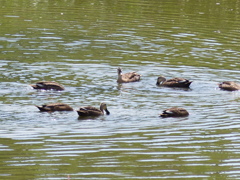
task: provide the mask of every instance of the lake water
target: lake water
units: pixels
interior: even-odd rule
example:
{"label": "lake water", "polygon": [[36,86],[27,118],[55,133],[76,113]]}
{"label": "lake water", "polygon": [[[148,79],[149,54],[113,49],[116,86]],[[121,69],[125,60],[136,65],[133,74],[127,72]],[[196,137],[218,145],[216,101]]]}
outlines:
{"label": "lake water", "polygon": [[[45,1],[35,0],[6,1],[0,0],[0,51],[0,95],[0,179],[12,180],[43,179],[189,179],[240,179],[240,91],[231,92],[223,91],[218,88],[218,83],[227,80],[239,82],[240,72],[240,54],[239,47],[240,23],[239,0],[200,1],[176,0],[165,1],[155,0],[111,0],[92,0],[88,1],[78,0]],[[75,110],[82,106],[92,105],[98,108],[101,102],[106,102],[111,115],[92,119],[79,119],[76,111],[68,112],[40,113],[35,105],[63,102],[72,106]],[[189,89],[177,89],[155,86],[158,75],[163,75],[168,78],[183,77],[193,81]],[[62,92],[52,91],[37,91],[30,88],[29,84],[42,80],[57,81],[67,88]],[[136,71],[142,75],[142,81],[134,83],[116,84],[118,66],[122,68],[123,72]],[[175,106],[186,108],[191,115],[181,118],[160,118],[159,114],[165,109]]]}

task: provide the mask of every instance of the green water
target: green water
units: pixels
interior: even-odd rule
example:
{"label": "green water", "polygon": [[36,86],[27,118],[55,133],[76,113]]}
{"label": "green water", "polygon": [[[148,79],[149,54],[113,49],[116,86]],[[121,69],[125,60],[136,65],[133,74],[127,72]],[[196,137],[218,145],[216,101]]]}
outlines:
{"label": "green water", "polygon": [[[162,1],[158,0],[132,0],[128,1],[110,0],[91,1],[71,0],[59,1],[39,0],[31,1],[27,0],[9,1],[0,0],[0,113],[0,179],[141,179],[239,179],[240,175],[239,152],[240,154],[239,109],[240,96],[239,91],[229,92],[219,90],[217,84],[226,80],[239,81],[240,73],[239,33],[240,28],[239,19],[239,0],[228,1],[224,0],[216,1],[201,0],[197,1],[181,0]],[[56,102],[69,103],[75,110],[84,105],[98,106],[103,101],[107,103],[111,115],[87,120],[80,120],[76,112],[68,112],[40,113],[34,105]],[[164,75],[168,78],[177,77],[184,77],[194,81],[189,90],[164,88],[155,86],[158,75]],[[47,91],[35,91],[28,85],[41,80],[49,80],[56,81],[64,85],[66,90],[61,92]],[[123,72],[136,71],[143,75],[140,82],[120,85],[116,83],[117,67],[122,67]],[[157,117],[161,111],[172,106],[185,107],[190,113],[190,117],[163,119]]]}

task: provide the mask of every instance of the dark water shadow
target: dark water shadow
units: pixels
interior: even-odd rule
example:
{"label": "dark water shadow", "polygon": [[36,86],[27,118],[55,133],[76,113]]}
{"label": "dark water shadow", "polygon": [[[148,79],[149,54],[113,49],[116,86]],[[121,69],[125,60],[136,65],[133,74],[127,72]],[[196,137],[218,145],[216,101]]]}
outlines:
{"label": "dark water shadow", "polygon": [[78,116],[78,119],[77,117],[78,121],[92,120],[98,120],[96,119],[105,120],[103,118],[99,119],[101,118],[98,116],[92,116],[84,117]]}

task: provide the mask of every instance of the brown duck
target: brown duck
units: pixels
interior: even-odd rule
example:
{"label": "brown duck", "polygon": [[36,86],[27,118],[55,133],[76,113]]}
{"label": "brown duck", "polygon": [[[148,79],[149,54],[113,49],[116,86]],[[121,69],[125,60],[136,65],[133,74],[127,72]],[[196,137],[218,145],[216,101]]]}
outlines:
{"label": "brown duck", "polygon": [[174,108],[170,108],[163,111],[162,114],[159,115],[162,117],[181,117],[188,116],[189,114],[187,110],[183,108],[173,107]]}
{"label": "brown duck", "polygon": [[123,74],[122,75],[122,71],[121,68],[119,68],[117,69],[118,75],[118,77],[117,82],[120,83],[126,83],[140,81],[140,79],[141,75],[136,73],[137,72],[131,72]]}
{"label": "brown duck", "polygon": [[58,111],[73,111],[73,108],[68,105],[69,104],[59,103],[51,103],[53,104],[48,104],[40,106],[35,106],[41,111],[49,112]]}
{"label": "brown duck", "polygon": [[38,81],[40,82],[36,82],[36,84],[30,84],[31,87],[35,89],[50,90],[55,90],[60,91],[64,90],[64,87],[60,84],[56,82],[46,81]]}
{"label": "brown duck", "polygon": [[232,81],[225,81],[219,84],[219,88],[223,90],[233,91],[240,90],[240,84],[236,83]]}
{"label": "brown duck", "polygon": [[81,106],[79,110],[77,110],[78,115],[81,117],[93,116],[97,116],[104,115],[104,110],[106,113],[106,115],[109,115],[110,113],[107,108],[107,105],[105,103],[101,103],[100,105],[100,109],[90,106],[82,107]]}
{"label": "brown duck", "polygon": [[193,81],[186,80],[188,79],[180,78],[174,78],[167,80],[166,79],[164,76],[159,76],[157,80],[157,81],[156,85],[160,86],[175,87],[185,88],[189,88],[189,87],[192,82]]}

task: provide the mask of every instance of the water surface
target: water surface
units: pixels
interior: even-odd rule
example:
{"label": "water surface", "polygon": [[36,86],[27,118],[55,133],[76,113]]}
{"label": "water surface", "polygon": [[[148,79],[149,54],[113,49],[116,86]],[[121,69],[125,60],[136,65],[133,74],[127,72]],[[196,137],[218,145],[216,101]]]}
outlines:
{"label": "water surface", "polygon": [[[34,1],[23,0],[19,1],[1,1],[0,39],[1,43],[0,70],[0,110],[0,139],[1,179],[240,179],[239,165],[240,144],[239,139],[239,112],[240,92],[221,91],[218,87],[218,83],[226,80],[239,81],[239,12],[237,0],[232,2],[221,0],[217,2],[201,1],[114,1]],[[107,103],[110,115],[92,119],[79,119],[76,112],[41,113],[34,105],[64,101],[77,110],[80,106],[90,105],[98,107],[102,101]],[[155,86],[158,75],[163,75],[169,78],[181,76],[194,81],[189,89],[174,89]],[[65,86],[66,91],[35,91],[28,85],[41,80],[57,81]],[[123,72],[136,71],[142,75],[142,80],[136,83],[116,84],[117,67],[122,67]],[[191,115],[183,118],[159,118],[160,111],[173,106],[185,107]]]}

